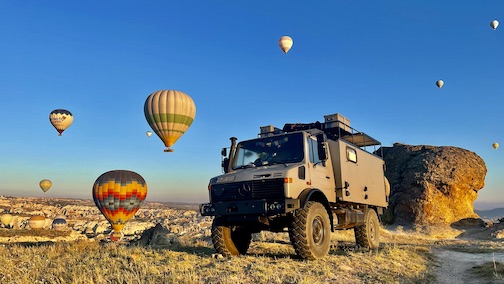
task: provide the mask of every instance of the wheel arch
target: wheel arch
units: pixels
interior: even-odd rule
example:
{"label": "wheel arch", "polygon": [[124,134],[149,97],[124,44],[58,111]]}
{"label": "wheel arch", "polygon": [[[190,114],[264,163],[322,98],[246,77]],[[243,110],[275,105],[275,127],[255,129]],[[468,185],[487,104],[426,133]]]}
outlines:
{"label": "wheel arch", "polygon": [[299,196],[297,197],[300,201],[300,206],[301,208],[305,207],[306,203],[309,201],[315,201],[321,203],[325,208],[329,216],[331,227],[331,231],[334,232],[333,214],[328,200],[324,193],[320,190],[318,189],[308,188],[304,190],[303,190]]}

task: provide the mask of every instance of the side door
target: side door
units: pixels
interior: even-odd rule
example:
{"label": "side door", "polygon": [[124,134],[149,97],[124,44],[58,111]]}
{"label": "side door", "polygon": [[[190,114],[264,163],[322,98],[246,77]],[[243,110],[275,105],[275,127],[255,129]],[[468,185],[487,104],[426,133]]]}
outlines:
{"label": "side door", "polygon": [[316,188],[324,192],[329,201],[335,201],[335,185],[334,176],[332,170],[332,165],[330,159],[324,161],[320,159],[319,152],[321,146],[316,137],[312,135],[307,137],[308,154],[309,162],[308,164],[309,170],[310,181],[312,188]]}

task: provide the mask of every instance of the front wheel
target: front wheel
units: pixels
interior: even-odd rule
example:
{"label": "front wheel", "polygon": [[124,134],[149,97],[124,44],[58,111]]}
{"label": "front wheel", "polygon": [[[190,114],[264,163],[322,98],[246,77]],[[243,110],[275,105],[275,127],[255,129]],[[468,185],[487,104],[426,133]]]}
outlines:
{"label": "front wheel", "polygon": [[243,227],[229,226],[223,224],[219,218],[213,219],[211,234],[214,247],[216,251],[224,256],[229,257],[236,255],[245,255],[250,245],[252,236],[252,232]]}
{"label": "front wheel", "polygon": [[308,201],[304,208],[297,209],[294,213],[292,223],[289,229],[289,235],[293,246],[297,255],[304,259],[312,260],[324,257],[329,252],[331,240],[331,232],[329,216],[324,206],[318,202]]}
{"label": "front wheel", "polygon": [[355,227],[354,229],[355,237],[357,245],[368,248],[374,249],[379,247],[380,241],[380,233],[379,231],[380,227],[378,218],[377,214],[375,210],[370,208],[367,211],[364,218],[364,224]]}

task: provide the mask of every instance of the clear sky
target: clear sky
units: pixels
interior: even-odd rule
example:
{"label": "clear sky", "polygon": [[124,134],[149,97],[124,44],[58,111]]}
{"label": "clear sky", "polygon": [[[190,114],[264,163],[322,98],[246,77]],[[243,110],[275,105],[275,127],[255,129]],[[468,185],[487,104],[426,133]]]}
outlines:
{"label": "clear sky", "polygon": [[[256,137],[260,127],[271,124],[281,128],[286,123],[322,121],[325,114],[339,113],[349,118],[352,126],[373,136],[387,146],[397,142],[414,145],[457,146],[474,152],[483,158],[488,169],[484,188],[476,203],[504,203],[504,126],[504,84],[502,67],[504,63],[504,1],[263,1],[229,1],[0,1],[0,195],[91,198],[92,185],[98,176],[109,170],[122,169],[133,170],[144,177],[149,186],[148,201],[204,202],[208,200],[207,185],[210,178],[221,173],[220,148],[229,146],[229,136],[247,139]],[[143,106],[148,95],[162,89],[181,90],[192,97],[197,107],[195,122],[173,147],[174,153],[163,153],[164,145],[158,137],[144,135],[150,128],[144,117]],[[49,121],[49,113],[59,107],[73,112],[75,122],[59,137]],[[276,44],[282,35],[291,35],[295,44],[286,56]],[[37,183],[46,178],[53,180],[53,187],[44,194]],[[489,25],[491,20],[502,18],[502,26],[494,31]],[[502,142],[503,149],[493,150],[492,142]],[[446,84],[440,89],[434,85],[439,78]]]}

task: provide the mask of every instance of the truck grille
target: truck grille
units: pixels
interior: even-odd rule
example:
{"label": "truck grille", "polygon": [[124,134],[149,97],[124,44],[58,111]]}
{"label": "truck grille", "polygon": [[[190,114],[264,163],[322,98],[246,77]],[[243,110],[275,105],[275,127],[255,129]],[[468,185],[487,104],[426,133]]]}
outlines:
{"label": "truck grille", "polygon": [[211,186],[211,194],[212,202],[226,201],[245,200],[275,199],[280,199],[285,197],[284,192],[284,178],[278,179],[265,179],[242,182],[238,182],[222,184],[215,184]]}

